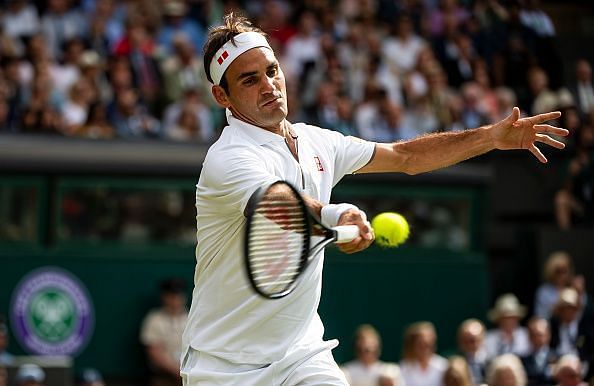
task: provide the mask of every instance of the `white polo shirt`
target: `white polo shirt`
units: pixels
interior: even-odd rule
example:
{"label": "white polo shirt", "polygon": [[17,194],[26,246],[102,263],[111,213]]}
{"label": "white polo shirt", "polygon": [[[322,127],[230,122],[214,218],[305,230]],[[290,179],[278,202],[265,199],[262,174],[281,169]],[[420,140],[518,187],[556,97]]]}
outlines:
{"label": "white polo shirt", "polygon": [[282,299],[268,300],[256,294],[249,284],[244,267],[243,244],[245,219],[244,210],[250,197],[258,188],[279,180],[287,180],[302,192],[326,204],[330,201],[331,189],[344,175],[352,173],[367,164],[373,155],[375,144],[344,136],[340,133],[302,124],[295,124],[291,127],[297,136],[299,162],[293,157],[283,137],[239,120],[228,114],[229,125],[225,127],[219,139],[209,150],[205,159],[196,192],[197,224],[197,236],[195,282],[189,318],[183,337],[184,346],[239,364],[266,364],[282,359],[292,348],[322,343],[323,325],[317,313],[321,292],[323,254],[313,261],[304,273],[295,291]]}

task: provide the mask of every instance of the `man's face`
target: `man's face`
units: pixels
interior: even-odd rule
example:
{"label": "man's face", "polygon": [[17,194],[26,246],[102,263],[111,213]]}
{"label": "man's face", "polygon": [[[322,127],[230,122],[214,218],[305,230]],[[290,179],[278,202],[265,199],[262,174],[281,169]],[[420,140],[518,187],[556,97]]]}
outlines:
{"label": "man's face", "polygon": [[557,377],[560,386],[578,386],[581,382],[581,378],[579,373],[577,369],[569,367],[565,367],[558,371]]}
{"label": "man's face", "polygon": [[378,340],[374,337],[368,335],[364,335],[357,340],[356,347],[356,355],[359,360],[364,363],[373,363],[378,360],[379,354],[379,344]]}
{"label": "man's face", "polygon": [[539,320],[529,324],[528,327],[530,340],[532,345],[535,350],[549,345],[550,339],[550,333],[547,322],[543,320]]}
{"label": "man's face", "polygon": [[475,354],[481,347],[483,342],[483,338],[482,331],[473,330],[469,328],[464,330],[460,333],[459,340],[459,346],[462,352],[466,354]]}
{"label": "man's face", "polygon": [[223,107],[230,108],[235,117],[259,127],[276,131],[288,114],[285,80],[285,77],[273,52],[269,48],[259,47],[247,51],[238,57],[228,68],[225,74],[229,88],[229,95],[225,94],[220,86],[213,86],[213,93],[218,103]]}

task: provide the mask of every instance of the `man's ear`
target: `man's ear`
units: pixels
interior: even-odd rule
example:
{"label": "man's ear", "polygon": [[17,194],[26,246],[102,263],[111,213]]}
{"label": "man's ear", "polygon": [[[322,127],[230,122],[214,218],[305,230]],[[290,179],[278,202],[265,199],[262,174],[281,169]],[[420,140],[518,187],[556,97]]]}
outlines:
{"label": "man's ear", "polygon": [[224,89],[220,86],[216,85],[213,85],[211,91],[214,98],[218,105],[224,108],[227,108],[231,105],[228,98],[227,94]]}

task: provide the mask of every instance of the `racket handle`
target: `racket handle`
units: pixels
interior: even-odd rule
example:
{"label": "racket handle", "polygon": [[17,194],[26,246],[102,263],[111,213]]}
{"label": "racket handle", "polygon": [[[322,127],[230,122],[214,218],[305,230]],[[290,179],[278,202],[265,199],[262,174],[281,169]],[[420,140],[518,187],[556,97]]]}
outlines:
{"label": "racket handle", "polygon": [[358,237],[360,233],[358,226],[354,225],[345,225],[341,226],[337,226],[332,228],[336,233],[336,239],[335,243],[346,243],[351,241]]}

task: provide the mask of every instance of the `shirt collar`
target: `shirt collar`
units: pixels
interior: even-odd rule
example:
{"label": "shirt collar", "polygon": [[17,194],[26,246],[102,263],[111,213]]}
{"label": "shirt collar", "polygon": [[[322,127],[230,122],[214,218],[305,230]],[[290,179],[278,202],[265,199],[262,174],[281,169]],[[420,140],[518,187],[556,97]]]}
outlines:
{"label": "shirt collar", "polygon": [[[238,127],[244,133],[252,139],[256,141],[260,145],[272,142],[283,142],[285,141],[284,137],[270,131],[243,121],[233,116],[231,111],[228,109],[226,109],[226,115],[229,126],[234,127]],[[293,138],[297,138],[298,136],[294,129],[290,128],[290,133]]]}

